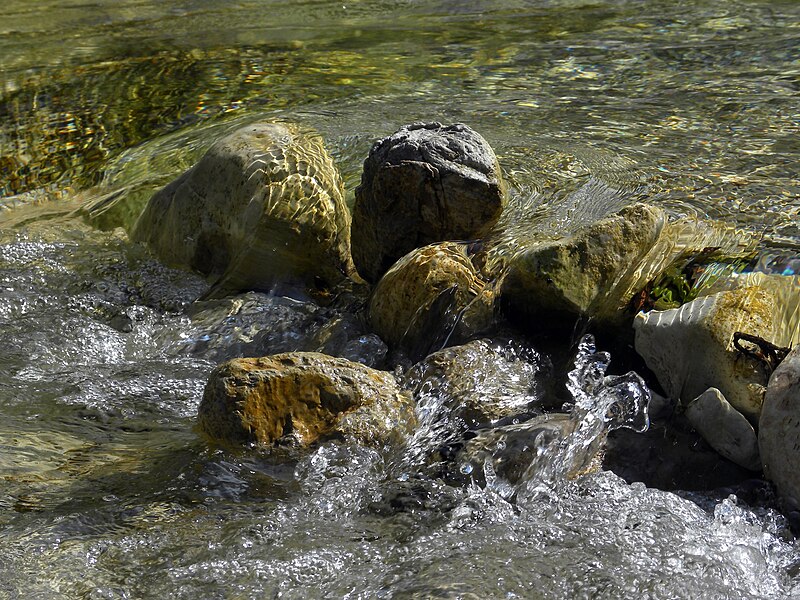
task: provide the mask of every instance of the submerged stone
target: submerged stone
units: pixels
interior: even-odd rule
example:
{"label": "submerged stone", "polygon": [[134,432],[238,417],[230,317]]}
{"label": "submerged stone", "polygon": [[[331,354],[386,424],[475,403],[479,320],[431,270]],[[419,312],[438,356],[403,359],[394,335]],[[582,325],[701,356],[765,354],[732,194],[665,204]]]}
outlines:
{"label": "submerged stone", "polygon": [[453,421],[449,428],[459,436],[467,429],[496,423],[525,413],[540,412],[548,381],[552,378],[551,367],[548,360],[532,350],[523,351],[511,343],[501,344],[486,340],[476,340],[463,345],[447,348],[430,355],[410,369],[404,377],[405,384],[413,393],[418,406],[427,412],[437,412],[433,417]]}
{"label": "submerged stone", "polygon": [[450,240],[468,240],[484,236],[499,217],[505,203],[505,186],[497,159],[488,142],[464,124],[444,126],[439,123],[418,123],[405,126],[390,136],[375,143],[365,161],[361,183],[356,190],[352,229],[353,259],[360,275],[371,282],[375,282],[400,258],[415,248],[436,242]]}
{"label": "submerged stone", "polygon": [[199,409],[198,420],[200,429],[214,441],[235,445],[250,444],[269,445],[277,442],[305,446],[332,436],[344,436],[368,445],[379,445],[400,439],[412,429],[416,421],[411,396],[399,388],[391,373],[375,370],[358,363],[317,353],[297,352],[258,358],[234,359],[217,367],[210,375]]}
{"label": "submerged stone", "polygon": [[550,467],[553,462],[567,460],[557,474],[571,478],[599,468],[601,451],[606,437],[605,433],[593,439],[588,447],[575,447],[570,445],[570,440],[580,422],[567,414],[555,413],[540,416],[525,422],[479,431],[475,437],[466,441],[454,458],[455,471],[450,478],[465,482],[473,480],[481,485],[494,484],[490,479],[501,477],[500,488],[506,484],[513,486],[529,479]]}
{"label": "submerged stone", "polygon": [[402,258],[383,276],[374,289],[369,305],[368,320],[375,332],[391,346],[402,349],[416,360],[428,354],[429,349],[437,344],[441,347],[446,341],[459,341],[477,333],[491,325],[493,321],[493,290],[479,275],[467,254],[463,244],[447,242],[430,245],[414,250]]}
{"label": "submerged stone", "polygon": [[800,444],[800,347],[795,347],[785,360],[779,365],[770,378],[768,385],[759,427],[758,440],[765,474],[776,486],[786,508],[790,511],[800,511]]}
{"label": "submerged stone", "polygon": [[197,164],[152,197],[131,233],[134,240],[144,242],[165,262],[194,269],[205,275],[213,286],[211,295],[250,290],[269,291],[276,287],[314,288],[320,285],[333,286],[354,273],[350,250],[350,215],[344,202],[342,181],[319,137],[290,124],[256,123],[242,128],[215,143]]}

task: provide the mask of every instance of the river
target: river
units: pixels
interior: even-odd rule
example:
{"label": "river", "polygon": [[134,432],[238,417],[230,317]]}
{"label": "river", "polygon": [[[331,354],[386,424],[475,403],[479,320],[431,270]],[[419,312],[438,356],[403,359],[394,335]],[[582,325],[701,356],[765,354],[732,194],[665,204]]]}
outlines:
{"label": "river", "polygon": [[192,303],[207,287],[197,275],[165,267],[124,234],[151,194],[193,163],[217,137],[243,123],[264,119],[296,121],[321,133],[343,176],[350,202],[370,144],[407,123],[424,120],[467,123],[493,144],[515,199],[553,207],[550,218],[568,223],[574,215],[558,208],[562,199],[599,186],[628,201],[644,199],[678,215],[695,214],[757,231],[769,252],[797,254],[800,241],[800,4],[795,1],[615,0],[394,0],[221,1],[217,0],[6,0],[0,25],[0,598],[800,598],[800,549],[782,514],[717,490],[656,489],[605,470],[509,501],[500,488],[448,484],[376,450],[333,441],[291,463],[258,449],[236,453],[208,447],[194,425],[206,378],[216,363],[260,334],[260,351],[301,350],[325,316],[319,307],[279,297],[251,296],[237,318],[204,323],[192,318]]}

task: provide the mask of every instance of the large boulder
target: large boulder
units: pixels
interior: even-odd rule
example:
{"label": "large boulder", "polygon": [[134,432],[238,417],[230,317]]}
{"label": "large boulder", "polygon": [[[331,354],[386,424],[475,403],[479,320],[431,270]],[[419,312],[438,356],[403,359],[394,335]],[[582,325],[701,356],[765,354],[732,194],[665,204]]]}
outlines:
{"label": "large boulder", "polygon": [[234,359],[217,367],[210,376],[199,409],[198,421],[200,429],[214,441],[235,445],[252,444],[269,445],[277,442],[305,446],[332,436],[344,436],[364,444],[377,445],[399,440],[411,431],[416,421],[410,394],[401,390],[390,373],[372,369],[362,364],[313,352],[296,352],[258,358]]}
{"label": "large boulder", "polygon": [[277,286],[309,288],[334,285],[354,273],[350,250],[350,216],[344,200],[340,177],[320,138],[293,125],[274,123],[256,123],[237,130],[215,143],[197,164],[153,196],[134,227],[132,239],[146,243],[165,262],[194,269],[205,275],[213,286],[212,296],[246,290],[270,291]]}
{"label": "large boulder", "polygon": [[391,346],[402,349],[414,360],[425,357],[432,345],[462,340],[491,325],[493,318],[493,290],[480,276],[466,253],[464,244],[445,242],[416,249],[399,260],[380,280],[373,291],[368,307],[368,320],[375,332]]}
{"label": "large boulder", "polygon": [[356,188],[352,232],[353,257],[360,276],[374,283],[400,258],[415,248],[436,242],[450,240],[467,240],[483,237],[499,217],[505,203],[505,187],[497,159],[489,144],[479,135],[464,124],[444,126],[439,123],[418,123],[403,127],[394,134],[375,143],[365,161],[361,184]]}
{"label": "large boulder", "polygon": [[763,467],[766,477],[774,482],[781,497],[789,511],[800,511],[800,470],[798,466],[800,459],[800,346],[797,346],[777,368],[770,378],[759,425],[758,439]]}
{"label": "large boulder", "polygon": [[488,264],[492,272],[505,272],[500,292],[504,307],[512,320],[541,326],[548,323],[555,327],[573,325],[576,317],[590,317],[596,321],[617,324],[625,317],[634,297],[671,266],[679,269],[711,248],[727,257],[749,256],[752,252],[753,237],[724,224],[716,224],[689,217],[671,221],[662,209],[638,202],[579,229],[573,233],[554,240],[541,233],[530,238],[523,237],[514,245],[507,235],[501,236],[504,247],[509,248],[505,255],[495,256],[489,251]]}
{"label": "large boulder", "polygon": [[[734,344],[734,334],[740,332],[761,338],[777,346],[783,347],[795,344],[800,336],[795,315],[799,297],[792,277],[764,276],[757,279],[742,277],[742,282],[759,284],[722,291],[698,298],[676,309],[639,313],[634,320],[636,350],[644,359],[669,397],[687,404],[711,387],[717,388],[734,408],[746,416],[755,425],[757,424],[771,367],[764,362],[737,350]],[[793,288],[795,297],[790,297]]]}

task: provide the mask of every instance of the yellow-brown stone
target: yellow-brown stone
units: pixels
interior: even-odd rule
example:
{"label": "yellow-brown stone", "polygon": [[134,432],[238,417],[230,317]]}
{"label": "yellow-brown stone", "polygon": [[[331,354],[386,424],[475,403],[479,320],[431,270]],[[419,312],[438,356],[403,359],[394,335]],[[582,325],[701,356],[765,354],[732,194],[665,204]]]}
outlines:
{"label": "yellow-brown stone", "polygon": [[358,363],[317,353],[296,352],[257,358],[234,359],[217,367],[209,378],[199,410],[199,428],[213,440],[224,443],[269,445],[279,440],[306,446],[324,438],[338,435],[352,438],[366,444],[381,444],[403,436],[413,427],[415,420],[410,394],[401,390],[390,373],[375,370]]}

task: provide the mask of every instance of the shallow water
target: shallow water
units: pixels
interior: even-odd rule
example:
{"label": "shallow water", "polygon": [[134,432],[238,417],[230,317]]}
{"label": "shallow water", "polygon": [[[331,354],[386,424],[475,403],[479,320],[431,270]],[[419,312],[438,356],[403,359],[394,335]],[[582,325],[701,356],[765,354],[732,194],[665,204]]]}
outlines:
{"label": "shallow water", "polygon": [[[237,308],[191,304],[207,287],[198,277],[162,266],[113,227],[128,224],[151,192],[190,165],[217,135],[243,122],[264,118],[292,120],[319,130],[336,160],[351,196],[370,144],[406,122],[421,120],[464,121],[490,140],[512,185],[513,200],[556,230],[640,197],[674,211],[722,218],[757,232],[778,252],[795,253],[800,242],[799,109],[800,7],[796,2],[583,2],[576,0],[479,2],[236,2],[60,2],[9,0],[0,29],[0,195],[0,270],[0,598],[264,598],[596,598],[767,598],[800,596],[800,551],[780,514],[708,491],[680,493],[650,489],[603,471],[506,500],[503,486],[458,486],[430,476],[421,460],[399,461],[395,452],[331,444],[290,462],[260,451],[235,453],[209,448],[193,427],[206,376],[217,362],[231,355],[317,348],[316,334],[334,315],[330,310],[287,299],[252,294]],[[536,402],[539,388],[522,386],[517,401]],[[381,352],[374,339],[364,337],[365,356]],[[429,444],[441,431],[418,434]]]}

